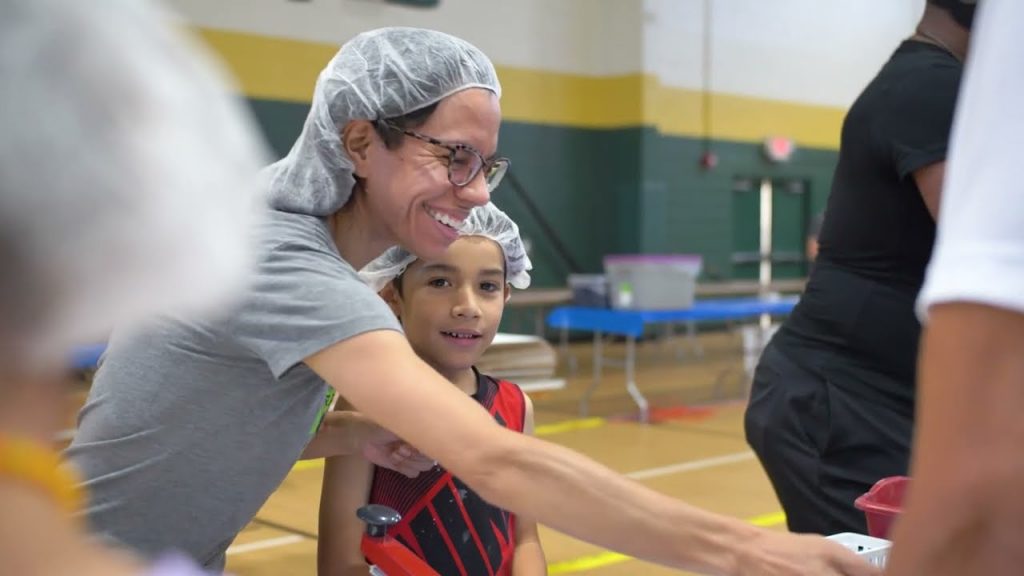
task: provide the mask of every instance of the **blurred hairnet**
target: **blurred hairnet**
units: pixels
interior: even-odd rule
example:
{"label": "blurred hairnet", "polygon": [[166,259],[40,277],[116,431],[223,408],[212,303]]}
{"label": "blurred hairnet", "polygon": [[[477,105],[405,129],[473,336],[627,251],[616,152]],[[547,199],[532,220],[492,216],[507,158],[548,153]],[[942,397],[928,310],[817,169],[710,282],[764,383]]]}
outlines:
{"label": "blurred hairnet", "polygon": [[[460,236],[481,236],[491,239],[501,247],[504,256],[507,279],[512,286],[518,289],[526,289],[530,286],[532,265],[520,236],[518,227],[514,221],[492,203],[474,208],[459,230]],[[391,248],[370,263],[359,272],[360,277],[375,291],[379,291],[390,282],[402,274],[409,265],[416,260],[416,256],[403,248],[395,246]]]}
{"label": "blurred hairnet", "polygon": [[249,234],[263,203],[256,185],[265,150],[248,118],[200,49],[182,36],[181,23],[147,0],[107,0],[98,3],[75,0],[4,0],[0,10],[0,226],[0,362],[54,362],[73,342],[102,337],[113,325],[155,312],[183,312],[207,309],[239,286],[249,265]]}
{"label": "blurred hairnet", "polygon": [[398,117],[433,104],[452,94],[468,88],[485,88],[500,96],[501,90],[493,64],[479,49],[465,41],[447,34],[425,29],[392,27],[362,33],[345,44],[320,74],[315,87],[311,108],[301,134],[287,156],[267,168],[271,206],[286,211],[321,216],[333,214],[349,200],[354,183],[353,165],[343,148],[341,137],[343,128],[352,120],[374,120]]}

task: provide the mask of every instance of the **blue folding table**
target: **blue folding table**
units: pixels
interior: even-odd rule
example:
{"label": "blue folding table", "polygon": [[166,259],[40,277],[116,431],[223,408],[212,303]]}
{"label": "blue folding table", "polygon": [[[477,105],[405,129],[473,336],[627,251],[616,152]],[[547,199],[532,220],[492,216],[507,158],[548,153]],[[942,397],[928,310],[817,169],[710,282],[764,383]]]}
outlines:
{"label": "blue folding table", "polygon": [[649,404],[637,387],[635,381],[635,343],[648,325],[705,322],[722,322],[752,319],[765,315],[785,315],[791,312],[798,301],[798,297],[756,297],[697,300],[691,308],[672,310],[621,310],[601,308],[573,307],[561,307],[553,309],[547,317],[547,326],[564,331],[571,330],[587,331],[594,333],[594,378],[580,402],[580,413],[585,416],[588,410],[590,398],[600,381],[602,364],[606,363],[602,353],[602,333],[626,336],[626,353],[625,366],[627,391],[639,408],[641,421],[647,422],[649,414]]}
{"label": "blue folding table", "polygon": [[94,369],[98,366],[101,357],[106,348],[106,344],[94,344],[81,346],[72,351],[71,364],[72,369],[82,371]]}

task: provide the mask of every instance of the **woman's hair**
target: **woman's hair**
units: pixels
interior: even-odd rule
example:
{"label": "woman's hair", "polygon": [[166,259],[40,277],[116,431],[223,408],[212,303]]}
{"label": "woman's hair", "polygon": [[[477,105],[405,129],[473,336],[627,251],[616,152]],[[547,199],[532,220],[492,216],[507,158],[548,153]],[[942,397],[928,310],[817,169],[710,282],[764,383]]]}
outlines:
{"label": "woman's hair", "polygon": [[435,102],[429,105],[400,116],[378,120],[373,123],[375,130],[384,142],[386,147],[390,150],[396,149],[401,143],[404,136],[402,130],[411,130],[419,127],[426,123],[435,111],[439,103]]}

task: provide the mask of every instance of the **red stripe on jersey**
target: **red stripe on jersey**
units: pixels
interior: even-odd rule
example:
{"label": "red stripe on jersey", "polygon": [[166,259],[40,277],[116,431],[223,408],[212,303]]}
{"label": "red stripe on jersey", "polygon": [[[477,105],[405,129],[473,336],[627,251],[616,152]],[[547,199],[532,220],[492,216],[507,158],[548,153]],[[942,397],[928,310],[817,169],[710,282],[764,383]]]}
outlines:
{"label": "red stripe on jersey", "polygon": [[[460,576],[469,576],[459,556],[458,550],[452,541],[450,536],[445,530],[440,530],[439,533],[447,546],[449,551],[457,566]],[[433,518],[435,526],[441,526],[441,520],[436,510],[431,506],[427,506],[428,510]]]}
{"label": "red stripe on jersey", "polygon": [[[465,499],[458,499],[456,503],[468,527],[468,531],[473,540],[476,545],[481,556],[488,566],[491,575],[495,574],[497,568],[499,568],[505,563],[502,557],[497,563],[493,562],[488,556],[488,551],[486,546],[482,540],[482,537],[492,534],[498,535],[497,541],[502,549],[507,548],[509,539],[503,537],[500,532],[493,529],[493,523],[489,521],[485,527],[477,527],[470,516],[465,504]],[[457,493],[458,489],[455,484],[450,482],[450,487],[452,491]],[[481,528],[490,528],[492,532],[485,532],[481,533]]]}

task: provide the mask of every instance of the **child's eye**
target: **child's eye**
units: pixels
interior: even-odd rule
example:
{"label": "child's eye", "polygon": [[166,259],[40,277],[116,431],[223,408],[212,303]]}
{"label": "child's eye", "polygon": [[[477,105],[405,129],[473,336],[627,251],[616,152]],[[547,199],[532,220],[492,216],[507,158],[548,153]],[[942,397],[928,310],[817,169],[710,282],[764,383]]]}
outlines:
{"label": "child's eye", "polygon": [[488,292],[494,292],[500,290],[500,286],[496,283],[490,282],[483,282],[480,287],[483,291]]}
{"label": "child's eye", "polygon": [[428,284],[429,286],[437,288],[443,288],[451,286],[450,282],[444,278],[436,278],[429,281]]}

